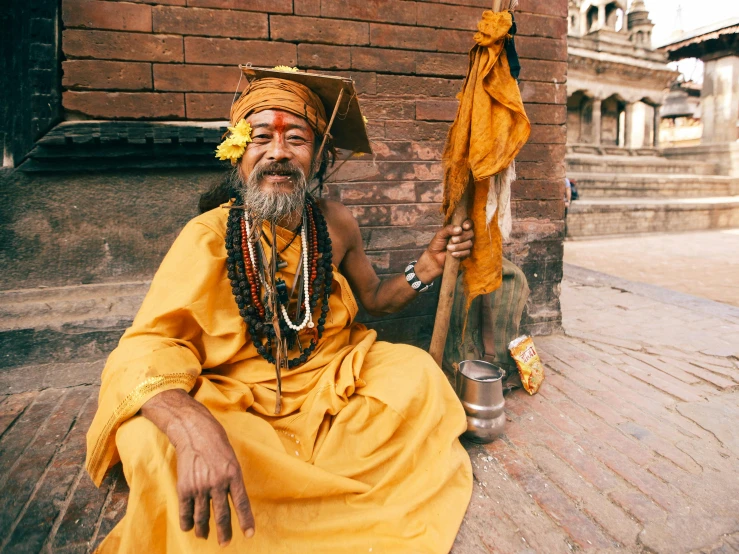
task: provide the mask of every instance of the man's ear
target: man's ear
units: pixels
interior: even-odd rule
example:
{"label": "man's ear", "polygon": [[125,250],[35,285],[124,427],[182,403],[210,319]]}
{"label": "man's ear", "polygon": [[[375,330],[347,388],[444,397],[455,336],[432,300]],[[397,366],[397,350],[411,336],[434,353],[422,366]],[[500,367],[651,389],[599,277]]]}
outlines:
{"label": "man's ear", "polygon": [[322,182],[329,167],[333,165],[336,156],[336,152],[333,146],[332,139],[329,137],[320,160],[318,157],[318,151],[322,141],[322,137],[316,139],[315,143],[313,160],[311,168],[311,181],[315,179]]}

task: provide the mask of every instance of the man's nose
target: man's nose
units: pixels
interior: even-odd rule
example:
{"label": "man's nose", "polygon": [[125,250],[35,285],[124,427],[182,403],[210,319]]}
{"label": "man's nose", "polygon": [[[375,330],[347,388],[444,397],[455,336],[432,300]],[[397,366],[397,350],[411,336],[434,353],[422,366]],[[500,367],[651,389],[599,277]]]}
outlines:
{"label": "man's nose", "polygon": [[267,153],[268,159],[274,161],[282,161],[290,159],[290,153],[286,145],[282,136],[276,135],[270,143]]}

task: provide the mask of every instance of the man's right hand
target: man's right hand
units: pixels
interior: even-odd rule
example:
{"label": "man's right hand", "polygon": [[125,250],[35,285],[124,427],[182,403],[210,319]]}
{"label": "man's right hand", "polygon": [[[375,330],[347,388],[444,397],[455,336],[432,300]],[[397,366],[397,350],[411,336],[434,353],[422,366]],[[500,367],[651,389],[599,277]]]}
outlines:
{"label": "man's right hand", "polygon": [[240,526],[246,537],[253,536],[255,523],[244,484],[241,468],[223,427],[205,407],[182,390],[170,390],[159,393],[142,406],[141,413],[167,435],[176,450],[178,479],[177,488],[179,503],[181,529],[187,532],[194,528],[196,537],[207,538],[209,533],[210,505],[212,501],[219,545],[225,546],[232,539],[231,516],[228,495],[232,500]]}

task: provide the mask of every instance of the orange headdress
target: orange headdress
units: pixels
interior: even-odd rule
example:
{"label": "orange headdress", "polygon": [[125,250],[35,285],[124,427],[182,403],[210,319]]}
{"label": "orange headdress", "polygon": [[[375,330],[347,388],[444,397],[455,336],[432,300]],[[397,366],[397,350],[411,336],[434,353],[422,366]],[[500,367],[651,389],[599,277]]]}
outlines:
{"label": "orange headdress", "polygon": [[[231,106],[229,134],[216,150],[216,157],[222,160],[229,160],[235,165],[244,153],[247,143],[251,142],[251,128],[246,118],[252,114],[271,109],[283,110],[304,118],[313,129],[317,137],[330,138],[334,147],[358,153],[372,153],[363,116],[360,111],[355,88],[352,79],[301,72],[285,65],[270,69],[247,65],[239,67],[248,80],[248,86]],[[332,114],[331,118],[327,117],[327,113]]]}
{"label": "orange headdress", "polygon": [[253,113],[273,109],[277,109],[289,112],[306,119],[318,136],[325,132],[327,121],[326,111],[320,98],[306,86],[291,80],[275,78],[262,78],[250,82],[237,101],[233,103],[230,113],[230,120],[233,126]]}

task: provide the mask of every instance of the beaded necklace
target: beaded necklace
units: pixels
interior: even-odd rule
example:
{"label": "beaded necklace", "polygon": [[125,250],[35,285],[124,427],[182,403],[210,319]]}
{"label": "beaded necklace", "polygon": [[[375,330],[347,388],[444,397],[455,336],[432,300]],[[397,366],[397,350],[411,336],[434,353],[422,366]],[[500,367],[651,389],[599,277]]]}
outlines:
{"label": "beaded necklace", "polygon": [[[286,362],[287,369],[292,369],[306,362],[324,332],[333,277],[331,241],[326,222],[314,198],[309,193],[306,197],[301,234],[302,276],[299,269],[294,279],[302,279],[294,319],[290,318],[289,307],[290,296],[285,281],[275,275],[259,260],[261,229],[257,229],[246,210],[230,209],[226,235],[227,267],[228,275],[237,306],[259,355],[271,363]],[[281,359],[277,351],[280,347],[273,321],[273,305],[278,307],[279,332],[290,350],[296,346],[301,354],[291,359]],[[310,342],[304,349],[299,334],[305,329],[309,330]],[[278,255],[276,237],[272,237],[271,249],[273,257]],[[320,299],[321,303],[320,315],[315,326],[313,318]],[[236,197],[234,207],[242,204],[241,198]]]}

